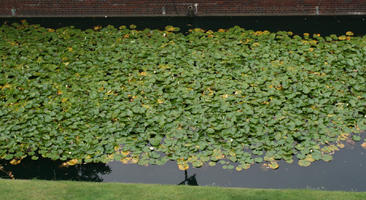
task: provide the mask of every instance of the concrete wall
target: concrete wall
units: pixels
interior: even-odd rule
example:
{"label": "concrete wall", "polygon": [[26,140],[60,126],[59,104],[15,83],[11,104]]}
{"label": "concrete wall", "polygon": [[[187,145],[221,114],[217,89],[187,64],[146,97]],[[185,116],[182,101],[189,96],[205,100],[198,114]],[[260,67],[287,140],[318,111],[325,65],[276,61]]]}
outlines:
{"label": "concrete wall", "polygon": [[216,1],[212,0],[0,0],[0,17],[95,17],[116,16],[120,17],[137,16],[185,16],[189,15],[204,16],[270,16],[293,15],[366,15],[366,0],[220,0]]}

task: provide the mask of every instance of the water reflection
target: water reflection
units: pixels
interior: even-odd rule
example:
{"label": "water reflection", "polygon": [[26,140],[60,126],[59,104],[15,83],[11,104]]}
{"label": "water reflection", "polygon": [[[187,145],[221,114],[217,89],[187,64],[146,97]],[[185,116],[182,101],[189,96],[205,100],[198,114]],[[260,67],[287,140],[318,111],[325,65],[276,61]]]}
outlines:
{"label": "water reflection", "polygon": [[47,159],[42,159],[35,161],[28,159],[24,159],[21,163],[17,165],[12,165],[8,163],[10,161],[0,160],[0,166],[2,166],[2,173],[0,173],[0,178],[12,178],[11,175],[16,179],[32,179],[55,180],[66,180],[85,181],[102,182],[103,180],[102,176],[110,173],[111,171],[110,167],[105,164],[97,163],[61,167],[62,161],[54,161]]}
{"label": "water reflection", "polygon": [[[363,36],[366,32],[365,26],[366,24],[366,17],[363,15],[357,16],[306,16],[279,17],[269,16],[235,17],[231,16],[225,17],[168,17],[110,17],[106,18],[102,17],[92,18],[67,18],[63,17],[61,18],[53,17],[49,18],[45,17],[39,18],[25,18],[31,24],[40,24],[45,27],[58,28],[68,26],[74,26],[81,29],[92,28],[97,25],[100,25],[104,27],[108,25],[113,25],[116,27],[123,25],[136,24],[138,29],[150,28],[163,30],[168,25],[173,25],[180,28],[182,33],[186,33],[189,29],[196,28],[202,28],[206,30],[216,30],[220,28],[229,28],[237,25],[249,30],[249,29],[258,30],[268,30],[272,32],[281,31],[291,31],[296,34],[309,33],[319,33],[322,35],[327,35],[334,34],[341,35],[350,30],[357,35]],[[22,18],[0,18],[0,25],[7,21],[10,24],[15,22],[19,23]]]}
{"label": "water reflection", "polygon": [[185,185],[198,186],[198,183],[196,179],[196,174],[191,175],[193,176],[188,177],[188,173],[186,169],[184,172],[185,177],[184,181],[181,182],[177,185]]}

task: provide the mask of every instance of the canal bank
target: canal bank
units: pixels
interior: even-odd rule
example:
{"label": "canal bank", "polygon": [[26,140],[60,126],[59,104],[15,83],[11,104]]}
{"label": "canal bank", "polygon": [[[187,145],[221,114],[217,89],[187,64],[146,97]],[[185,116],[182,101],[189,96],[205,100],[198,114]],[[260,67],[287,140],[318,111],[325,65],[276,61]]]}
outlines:
{"label": "canal bank", "polygon": [[115,199],[121,199],[128,200],[141,199],[148,200],[152,199],[179,200],[193,199],[206,200],[218,199],[223,200],[240,200],[244,199],[253,200],[263,200],[267,199],[276,200],[343,200],[361,200],[366,198],[366,192],[352,192],[308,190],[287,190],[259,189],[204,187],[175,186],[159,185],[137,184],[107,183],[95,183],[79,182],[61,181],[15,180],[0,180],[0,199],[12,199],[17,200],[24,199],[29,200],[52,199],[56,200],[61,199],[85,200],[96,199],[100,200]]}

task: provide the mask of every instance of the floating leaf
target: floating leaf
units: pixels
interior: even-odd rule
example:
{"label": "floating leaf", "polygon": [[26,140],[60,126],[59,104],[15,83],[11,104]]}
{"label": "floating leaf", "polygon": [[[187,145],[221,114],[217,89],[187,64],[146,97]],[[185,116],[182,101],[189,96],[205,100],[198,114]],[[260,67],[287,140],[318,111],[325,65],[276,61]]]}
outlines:
{"label": "floating leaf", "polygon": [[300,160],[298,164],[305,166],[317,160],[330,161],[334,152],[344,147],[344,141],[350,144],[360,140],[362,131],[366,130],[365,105],[366,95],[364,89],[366,82],[363,38],[348,32],[343,36],[330,35],[323,38],[320,34],[297,36],[290,31],[273,33],[266,31],[252,31],[237,27],[215,31],[196,28],[185,34],[181,34],[176,27],[168,26],[163,30],[136,30],[136,25],[122,26],[118,29],[111,26],[103,27],[97,26],[92,30],[82,30],[71,27],[52,29],[24,24],[4,25],[0,27],[0,52],[1,63],[0,72],[0,131],[4,136],[0,142],[0,157],[14,163],[20,158],[29,156],[33,159],[46,158],[62,160],[67,166],[80,163],[99,162],[108,162],[113,159],[125,163],[160,164],[173,159],[184,169],[191,163],[195,168],[205,164],[214,165],[218,162],[230,170],[236,163],[239,170],[248,169],[252,164],[266,162],[266,168],[278,168],[277,160],[293,161],[294,156]]}
{"label": "floating leaf", "polygon": [[310,166],[311,162],[307,160],[299,160],[298,163],[300,166],[305,167]]}
{"label": "floating leaf", "polygon": [[15,165],[17,165],[21,163],[21,160],[19,159],[12,159],[10,162],[10,164]]}
{"label": "floating leaf", "polygon": [[279,166],[279,164],[278,163],[273,161],[274,162],[270,162],[268,165],[269,168],[273,169],[277,169]]}
{"label": "floating leaf", "polygon": [[181,171],[188,170],[189,169],[189,165],[185,163],[183,164],[178,164],[178,165],[179,170],[183,170]]}
{"label": "floating leaf", "polygon": [[354,135],[353,134],[352,139],[357,142],[361,140],[361,137],[358,135]]}
{"label": "floating leaf", "polygon": [[67,166],[72,166],[77,164],[80,162],[76,159],[71,159],[73,160],[70,160],[66,162],[62,163],[62,166],[66,167]]}
{"label": "floating leaf", "polygon": [[264,160],[262,159],[264,158],[258,157],[254,159],[255,162],[260,163]]}
{"label": "floating leaf", "polygon": [[332,156],[327,154],[324,154],[322,157],[323,160],[327,162],[331,161],[332,160]]}
{"label": "floating leaf", "polygon": [[344,148],[346,146],[342,143],[337,143],[337,147],[342,148]]}
{"label": "floating leaf", "polygon": [[234,169],[236,169],[236,171],[242,171],[244,169],[242,167],[238,166]]}

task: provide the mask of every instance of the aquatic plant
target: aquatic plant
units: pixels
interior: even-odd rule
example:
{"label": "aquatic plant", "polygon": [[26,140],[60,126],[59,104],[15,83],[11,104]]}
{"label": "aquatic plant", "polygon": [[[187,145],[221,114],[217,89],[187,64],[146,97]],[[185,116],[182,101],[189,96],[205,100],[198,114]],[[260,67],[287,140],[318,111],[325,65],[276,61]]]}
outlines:
{"label": "aquatic plant", "polygon": [[36,160],[40,157],[65,161],[64,166],[80,163],[101,162],[120,160],[124,163],[153,164],[163,164],[168,160],[175,160],[182,171],[191,166],[223,164],[224,168],[240,170],[249,168],[253,163],[263,163],[268,167],[275,169],[281,159],[291,163],[296,158],[300,166],[307,166],[318,160],[331,161],[333,152],[344,147],[344,140],[360,141],[360,131],[366,130],[366,37],[356,37],[350,32],[340,36],[332,35],[323,37],[317,34],[299,36],[289,32],[252,31],[237,27],[217,31],[194,29],[185,35],[170,25],[164,30],[136,30],[135,26],[115,28],[111,26],[82,30],[71,27],[60,28],[55,30],[24,22],[20,24],[2,25],[0,31],[0,158],[8,160],[13,164],[19,164],[26,156]]}

